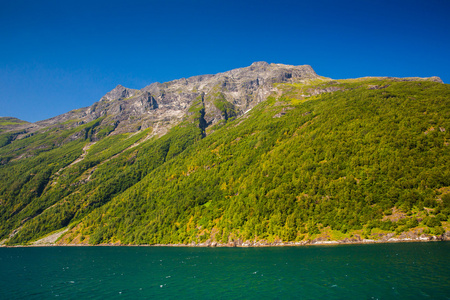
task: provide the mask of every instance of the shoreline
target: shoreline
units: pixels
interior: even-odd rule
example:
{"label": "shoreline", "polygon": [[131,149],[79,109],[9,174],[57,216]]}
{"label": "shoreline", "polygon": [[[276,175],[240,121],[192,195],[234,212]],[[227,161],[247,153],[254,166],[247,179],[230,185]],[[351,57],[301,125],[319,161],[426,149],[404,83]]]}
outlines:
{"label": "shoreline", "polygon": [[450,233],[446,233],[440,236],[423,236],[416,238],[407,237],[403,238],[397,237],[391,237],[378,240],[357,238],[332,241],[318,239],[296,242],[288,242],[276,241],[271,243],[266,241],[261,241],[253,242],[249,241],[243,242],[240,240],[227,243],[226,244],[208,241],[201,243],[179,244],[127,244],[113,243],[93,245],[87,244],[57,244],[53,243],[43,244],[17,245],[10,246],[4,245],[0,245],[0,248],[43,247],[169,247],[200,248],[256,248],[279,247],[319,246],[355,245],[366,244],[385,244],[394,243],[435,242],[450,241]]}

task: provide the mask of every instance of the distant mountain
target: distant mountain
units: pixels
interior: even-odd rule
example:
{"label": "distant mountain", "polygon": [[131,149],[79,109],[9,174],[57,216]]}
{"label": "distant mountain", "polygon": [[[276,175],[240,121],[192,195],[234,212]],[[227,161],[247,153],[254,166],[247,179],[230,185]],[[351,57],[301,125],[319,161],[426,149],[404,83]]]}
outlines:
{"label": "distant mountain", "polygon": [[16,118],[10,117],[0,117],[0,132],[2,131],[13,130],[17,128],[19,127],[17,126],[23,126],[24,124],[28,124],[28,122]]}
{"label": "distant mountain", "polygon": [[450,189],[450,135],[450,88],[437,77],[423,78],[366,77],[358,79],[334,80],[317,75],[310,66],[294,66],[257,62],[248,67],[212,75],[204,75],[162,83],[154,83],[140,90],[130,89],[119,85],[91,106],[35,123],[28,123],[12,118],[0,118],[0,238],[2,244],[54,243],[67,244],[154,244],[249,245],[293,243],[403,239],[449,239]]}

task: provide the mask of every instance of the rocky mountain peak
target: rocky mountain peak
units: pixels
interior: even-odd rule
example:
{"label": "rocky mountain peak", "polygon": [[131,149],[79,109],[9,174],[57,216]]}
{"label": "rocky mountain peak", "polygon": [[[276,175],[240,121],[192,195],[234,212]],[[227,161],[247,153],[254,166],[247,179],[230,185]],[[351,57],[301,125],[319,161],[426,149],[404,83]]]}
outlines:
{"label": "rocky mountain peak", "polygon": [[163,134],[173,126],[186,118],[189,114],[189,108],[193,105],[201,105],[202,115],[201,123],[205,128],[218,122],[225,121],[233,117],[238,117],[264,100],[271,94],[277,91],[273,83],[298,82],[318,78],[318,76],[309,65],[295,66],[269,63],[261,61],[254,63],[247,67],[239,68],[212,75],[202,75],[179,79],[163,83],[155,82],[139,90],[127,88],[119,84],[112,90],[104,95],[100,100],[89,107],[78,109],[53,118],[35,123],[38,128],[66,123],[74,127],[103,117],[102,126],[114,127],[112,133],[134,132],[141,129],[150,127],[154,128],[154,134]]}
{"label": "rocky mountain peak", "polygon": [[255,62],[251,64],[249,68],[252,70],[259,69],[264,69],[270,66],[269,65],[268,63],[263,61],[258,61],[260,62]]}
{"label": "rocky mountain peak", "polygon": [[124,99],[134,96],[138,91],[139,90],[131,89],[127,88],[119,84],[112,90],[106,94],[101,98],[101,100],[108,101],[112,101]]}
{"label": "rocky mountain peak", "polygon": [[270,64],[266,62],[260,61],[243,68],[239,68],[213,75],[203,75],[180,79],[164,83],[153,83],[140,91],[151,93],[159,107],[151,113],[157,114],[170,111],[172,119],[185,115],[188,109],[197,99],[201,98],[204,109],[204,124],[208,126],[235,116],[239,116],[267,98],[271,94],[277,90],[273,83],[296,82],[318,78],[318,76],[310,66],[294,66],[279,64]]}

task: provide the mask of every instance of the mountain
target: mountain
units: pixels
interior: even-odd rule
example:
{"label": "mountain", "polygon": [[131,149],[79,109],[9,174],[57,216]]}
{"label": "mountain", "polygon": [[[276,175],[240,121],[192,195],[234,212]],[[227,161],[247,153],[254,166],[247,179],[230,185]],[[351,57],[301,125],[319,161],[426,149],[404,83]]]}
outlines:
{"label": "mountain", "polygon": [[450,135],[450,89],[437,78],[405,78],[369,77],[357,79],[335,80],[317,75],[310,66],[293,66],[257,62],[248,67],[213,75],[204,75],[162,83],[154,83],[140,90],[129,89],[119,85],[91,106],[32,124],[11,119],[0,119],[0,240],[7,245],[38,243],[85,244],[156,244],[251,245],[345,240],[350,241],[372,240],[449,238],[450,190]]}
{"label": "mountain", "polygon": [[213,75],[204,75],[162,83],[154,83],[140,90],[129,89],[119,85],[91,106],[75,110],[59,116],[30,125],[29,132],[34,132],[39,129],[54,126],[64,126],[64,128],[71,128],[97,120],[102,117],[106,117],[99,125],[103,128],[107,127],[116,134],[120,133],[133,132],[150,127],[159,128],[153,134],[165,134],[169,128],[183,120],[189,112],[189,108],[196,102],[200,101],[203,108],[205,127],[241,114],[267,98],[270,93],[274,91],[273,82],[298,82],[319,77],[310,66],[291,66],[279,64],[269,64],[265,62],[255,62],[251,66]]}

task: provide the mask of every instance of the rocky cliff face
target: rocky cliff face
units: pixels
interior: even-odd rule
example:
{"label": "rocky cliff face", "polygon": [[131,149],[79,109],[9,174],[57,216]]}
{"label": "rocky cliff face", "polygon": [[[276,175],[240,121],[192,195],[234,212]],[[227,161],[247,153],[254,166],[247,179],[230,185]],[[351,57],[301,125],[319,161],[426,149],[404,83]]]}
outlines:
{"label": "rocky cliff face", "polygon": [[169,123],[180,121],[186,114],[190,106],[196,101],[201,100],[204,110],[203,115],[206,126],[212,125],[222,120],[226,120],[231,117],[241,115],[246,111],[267,98],[275,89],[272,83],[279,82],[297,82],[303,80],[318,78],[318,76],[310,66],[292,66],[277,64],[269,64],[265,62],[257,62],[248,67],[237,69],[214,75],[203,75],[180,79],[165,83],[154,83],[142,89],[141,93],[148,92],[156,103],[155,109],[146,119],[147,126],[156,122],[163,128]]}
{"label": "rocky cliff face", "polygon": [[189,109],[195,102],[202,106],[202,126],[206,127],[242,114],[267,98],[273,92],[277,90],[272,83],[295,82],[318,78],[318,76],[310,66],[294,66],[279,64],[269,64],[265,62],[255,62],[251,66],[213,75],[204,75],[185,78],[164,83],[153,83],[140,90],[130,89],[119,85],[91,106],[71,111],[47,120],[29,124],[25,134],[43,127],[54,126],[75,127],[103,117],[102,125],[115,127],[109,134],[133,132],[150,127],[154,128],[154,134],[160,135],[165,133],[171,127],[186,118]]}

